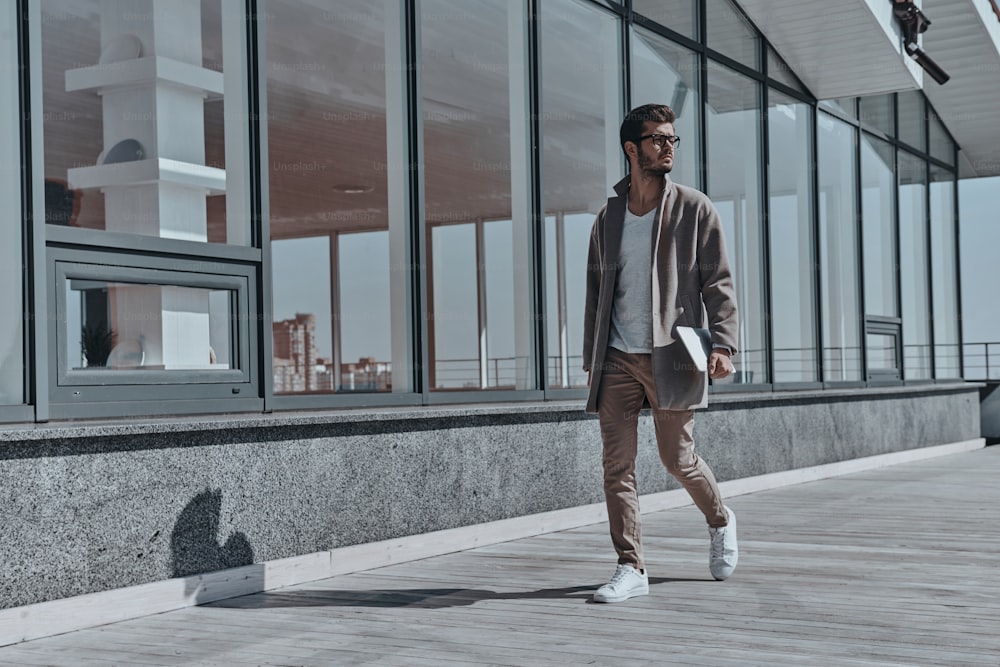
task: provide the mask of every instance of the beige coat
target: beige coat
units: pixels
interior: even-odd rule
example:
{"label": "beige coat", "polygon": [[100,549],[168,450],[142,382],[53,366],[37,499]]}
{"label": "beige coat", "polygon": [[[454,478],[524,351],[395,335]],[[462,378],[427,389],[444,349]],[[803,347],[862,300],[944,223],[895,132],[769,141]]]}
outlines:
{"label": "beige coat", "polygon": [[[676,333],[676,326],[709,327],[713,344],[729,347],[734,355],[737,351],[738,316],[733,281],[720,219],[717,211],[706,195],[692,188],[674,184],[665,176],[665,189],[653,230],[653,348],[652,359],[658,408],[681,410],[707,407],[707,373],[695,369]],[[584,321],[584,370],[590,371],[590,386],[586,410],[595,413],[609,334],[621,239],[630,180],[628,176],[613,187],[617,193],[598,214],[592,229],[586,275],[586,297]]]}

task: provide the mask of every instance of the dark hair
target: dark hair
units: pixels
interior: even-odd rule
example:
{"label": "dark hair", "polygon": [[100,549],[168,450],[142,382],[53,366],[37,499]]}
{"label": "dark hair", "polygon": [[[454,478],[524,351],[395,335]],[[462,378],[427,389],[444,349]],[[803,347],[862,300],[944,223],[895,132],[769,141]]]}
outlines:
{"label": "dark hair", "polygon": [[620,142],[624,153],[626,142],[631,141],[635,144],[641,135],[646,121],[650,121],[658,123],[674,123],[676,116],[672,108],[666,105],[658,104],[647,104],[633,109],[627,113],[620,127]]}

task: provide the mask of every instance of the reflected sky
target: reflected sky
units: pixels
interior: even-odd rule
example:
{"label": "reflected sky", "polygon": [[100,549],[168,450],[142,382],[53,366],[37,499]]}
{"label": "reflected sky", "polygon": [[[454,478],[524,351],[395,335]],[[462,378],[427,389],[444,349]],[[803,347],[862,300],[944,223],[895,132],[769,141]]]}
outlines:
{"label": "reflected sky", "polygon": [[964,320],[963,338],[965,343],[1000,341],[1000,298],[997,294],[998,278],[998,254],[1000,250],[1000,177],[965,179],[959,181],[959,205],[961,285]]}

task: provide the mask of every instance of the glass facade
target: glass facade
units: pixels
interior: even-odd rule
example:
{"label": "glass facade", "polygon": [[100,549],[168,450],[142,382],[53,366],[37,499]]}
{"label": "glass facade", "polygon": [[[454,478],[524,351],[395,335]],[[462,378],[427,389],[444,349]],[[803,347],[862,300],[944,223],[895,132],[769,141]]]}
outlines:
{"label": "glass facade", "polygon": [[733,360],[736,372],[726,380],[737,383],[768,382],[764,323],[763,258],[761,175],[761,99],[760,84],[723,66],[710,62],[707,73],[708,87],[706,103],[709,173],[707,194],[712,198],[721,218],[736,286],[736,296],[740,311],[739,354]]}
{"label": "glass facade", "polygon": [[[17,6],[13,3],[5,3],[0,10],[0,201],[5,202],[0,234],[0,309],[5,313],[24,313],[23,300],[23,245],[21,193],[20,125],[18,74]],[[24,317],[5,317],[0,325],[0,405],[14,405],[23,403],[25,399]]]}
{"label": "glass facade", "polygon": [[904,353],[904,378],[909,379],[928,379],[932,377],[930,311],[930,269],[927,224],[927,163],[904,151],[900,151],[898,157],[899,207],[900,237],[900,265]]}
{"label": "glass facade", "polygon": [[819,362],[817,352],[814,199],[815,162],[812,154],[813,138],[811,106],[771,90],[768,99],[768,167],[771,307],[772,321],[774,382],[814,382],[818,380]]}
{"label": "glass facade", "polygon": [[245,143],[241,115],[241,35],[222,24],[223,3],[231,10],[237,5],[222,0],[180,1],[167,13],[142,10],[144,6],[88,0],[41,0],[42,75],[44,118],[46,221],[53,225],[182,240],[247,245],[250,241],[250,221],[243,204],[248,198],[242,155]]}
{"label": "glass facade", "polygon": [[[13,223],[5,224],[0,301],[13,313],[45,305],[53,315],[9,320],[0,331],[0,406],[24,405],[34,377],[46,377],[50,388],[35,400],[50,404],[54,418],[81,394],[104,414],[279,409],[582,397],[588,380],[582,371],[583,279],[591,224],[626,169],[617,131],[626,107],[656,102],[673,105],[682,142],[671,178],[709,193],[723,221],[741,316],[736,374],[712,391],[754,391],[872,381],[934,381],[959,377],[955,183],[956,145],[920,91],[818,101],[731,0],[599,2],[591,0],[342,0],[332,3],[267,0],[251,18],[243,0],[179,0],[154,13],[112,0],[40,0],[21,22],[9,5],[0,11],[0,152],[0,190]],[[23,175],[17,154],[24,117],[29,117],[45,148]],[[18,69],[18,29],[37,35],[41,58]],[[23,284],[25,259],[48,264],[46,285]],[[30,220],[39,220],[44,247],[33,257],[26,255]],[[48,349],[29,350],[31,322],[46,328]],[[30,78],[42,109],[18,97],[21,76]],[[24,177],[39,195],[19,210]],[[34,291],[41,299],[25,309],[22,295]]]}
{"label": "glass facade", "polygon": [[[541,136],[542,206],[544,212],[546,360],[546,380],[548,388],[586,388],[588,375],[582,370],[583,318],[586,261],[591,228],[596,214],[604,204],[611,187],[623,174],[623,155],[617,134],[624,106],[622,68],[617,64],[620,51],[620,25],[614,16],[583,1],[573,0],[541,4],[540,123]],[[696,99],[685,105],[684,120],[695,118]],[[646,48],[651,68],[657,63],[666,69],[664,62],[656,59],[653,48]],[[660,78],[668,86],[686,85],[679,77],[670,78]],[[578,93],[585,88],[597,94],[582,96]],[[692,133],[696,131],[692,121],[688,125]]]}
{"label": "glass facade", "polygon": [[[650,103],[668,103],[677,115],[674,124],[675,133],[679,136],[694,138],[699,136],[699,114],[701,103],[699,76],[699,57],[693,52],[672,42],[661,36],[640,28],[633,31],[631,42],[631,75],[632,107]],[[699,141],[684,141],[678,146],[676,162],[670,177],[676,182],[694,186],[700,185],[701,147]],[[609,180],[612,185],[617,179]],[[616,126],[622,121],[619,117]]]}
{"label": "glass facade", "polygon": [[895,209],[896,192],[894,160],[894,150],[889,143],[864,134],[861,141],[862,215],[864,259],[864,290],[866,314],[889,317],[898,317]]}
{"label": "glass facade", "polygon": [[960,350],[957,243],[955,205],[956,180],[954,172],[932,164],[930,171],[930,243],[931,255],[933,332],[935,378],[957,378],[962,376]]}
{"label": "glass facade", "polygon": [[[393,88],[401,67],[373,66],[394,56],[386,36],[399,28],[401,17],[390,3],[346,0],[329,9],[292,0],[273,0],[268,3],[267,45],[268,163],[272,298],[273,392],[283,394],[412,390],[405,351],[408,326],[405,308],[393,308],[394,302],[405,302],[410,277],[405,270],[393,270],[393,255],[408,242],[404,179],[407,145],[401,134],[405,121]],[[289,345],[289,337],[301,337],[301,345]]]}
{"label": "glass facade", "polygon": [[708,47],[715,50],[732,59],[755,69],[760,67],[760,47],[761,39],[759,34],[730,0],[705,0],[707,43]]}
{"label": "glass facade", "polygon": [[526,75],[524,63],[527,40],[525,6],[503,0],[474,0],[462,3],[459,13],[451,0],[423,0],[420,4],[420,22],[423,162],[431,168],[424,169],[424,213],[428,235],[428,317],[430,390],[536,388],[533,358],[530,276],[529,132]]}
{"label": "glass facade", "polygon": [[818,119],[818,137],[819,225],[823,335],[824,381],[858,381],[862,379],[859,271],[857,218],[857,130],[847,123],[820,112]]}

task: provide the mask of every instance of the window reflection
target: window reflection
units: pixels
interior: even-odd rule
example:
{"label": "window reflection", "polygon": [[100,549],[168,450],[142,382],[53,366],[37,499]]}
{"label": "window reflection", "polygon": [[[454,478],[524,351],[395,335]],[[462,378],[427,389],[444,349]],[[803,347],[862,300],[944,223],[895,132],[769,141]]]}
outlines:
{"label": "window reflection", "polygon": [[[604,205],[614,183],[623,176],[623,157],[617,134],[622,114],[622,92],[620,42],[620,24],[615,16],[574,0],[540,3],[542,178],[544,188],[542,203],[545,213],[545,261],[547,361],[546,374],[549,388],[586,387],[587,375],[582,371],[583,319],[585,272],[591,226],[599,209]],[[579,95],[584,88],[596,94]]]}
{"label": "window reflection", "polygon": [[[273,308],[274,392],[280,394],[409,391],[408,334],[407,216],[405,190],[407,165],[401,85],[402,69],[391,64],[401,18],[399,2],[347,0],[316,6],[291,0],[270,0],[267,10],[268,126]],[[387,30],[393,33],[392,43],[386,43]]]}
{"label": "window reflection", "polygon": [[811,158],[812,114],[811,107],[773,91],[769,95],[768,123],[770,143],[769,182],[771,277],[772,294],[774,375],[775,382],[805,382],[818,380],[818,358],[816,348],[814,249],[812,192],[814,178]]}
{"label": "window reflection", "polygon": [[[230,113],[225,123],[226,109],[241,109],[243,92],[239,35],[223,29],[223,0],[178,3],[165,13],[132,11],[127,4],[94,0],[42,0],[41,20],[46,221],[51,224],[195,241],[249,244],[249,229],[246,211],[245,134],[240,114]],[[241,12],[239,3],[226,3],[228,13]],[[226,17],[240,25],[236,15]]]}
{"label": "window reflection", "polygon": [[421,70],[425,219],[430,237],[428,247],[429,281],[428,328],[431,339],[430,390],[479,389],[530,389],[536,387],[532,359],[530,279],[529,195],[530,173],[527,154],[529,142],[528,89],[524,59],[527,48],[525,6],[503,0],[469,0],[459,4],[446,0],[425,0],[420,3]]}
{"label": "window reflection", "polygon": [[736,288],[736,297],[740,312],[739,353],[733,360],[737,370],[730,381],[738,383],[765,383],[769,381],[765,373],[766,344],[764,331],[763,250],[761,221],[760,118],[759,85],[727,68],[708,62],[707,128],[709,152],[708,193],[718,210],[722,221]]}
{"label": "window reflection", "polygon": [[209,289],[175,285],[140,284],[70,277],[66,282],[66,330],[63,337],[68,370],[159,370],[163,371],[222,370],[238,368],[234,352],[235,293],[231,290]]}
{"label": "window reflection", "polygon": [[[675,132],[680,136],[693,139],[699,135],[698,111],[701,99],[700,93],[698,56],[692,52],[646,30],[636,28],[633,32],[631,62],[632,107],[650,103],[668,104],[676,113]],[[699,141],[686,139],[677,149],[675,165],[670,177],[676,182],[695,187],[701,187],[700,170],[701,158]]]}
{"label": "window reflection", "polygon": [[919,91],[906,91],[897,94],[897,104],[899,140],[921,151],[926,150],[926,135],[924,131],[925,112],[923,94]]}
{"label": "window reflection", "polygon": [[955,174],[932,165],[930,186],[931,266],[933,281],[933,305],[935,378],[957,378],[961,376],[959,348],[957,267],[956,255],[955,196]]}
{"label": "window reflection", "polygon": [[926,162],[900,150],[898,160],[901,279],[904,367],[904,379],[928,379],[932,376],[930,336],[929,251],[927,241],[926,188]]}
{"label": "window reflection", "polygon": [[888,317],[899,317],[899,310],[897,301],[895,211],[894,151],[888,143],[863,134],[861,147],[862,191],[862,215],[864,262],[865,305],[867,314]]}
{"label": "window reflection", "polygon": [[954,165],[954,145],[938,114],[928,107],[929,113],[929,151],[932,156],[950,165]]}
{"label": "window reflection", "polygon": [[860,330],[859,271],[856,213],[857,200],[856,129],[821,112],[818,116],[818,138],[819,218],[823,333],[824,381],[857,381],[862,379]]}
{"label": "window reflection", "polygon": [[[697,26],[697,8],[695,0],[632,0],[632,7],[635,12],[668,28],[693,39],[698,39]],[[643,103],[639,103],[632,106],[637,106]]]}
{"label": "window reflection", "polygon": [[859,98],[860,118],[861,122],[877,129],[889,136],[893,136],[895,126],[894,119],[893,94],[884,94]]}
{"label": "window reflection", "polygon": [[759,58],[759,36],[755,29],[730,0],[706,0],[706,19],[708,46],[713,49],[745,65],[758,69],[760,65]]}

